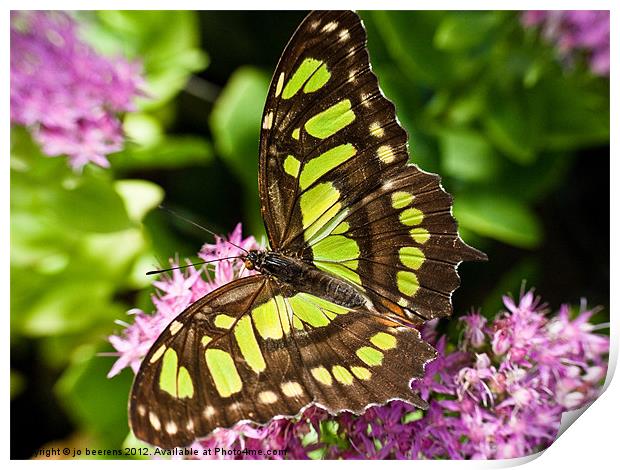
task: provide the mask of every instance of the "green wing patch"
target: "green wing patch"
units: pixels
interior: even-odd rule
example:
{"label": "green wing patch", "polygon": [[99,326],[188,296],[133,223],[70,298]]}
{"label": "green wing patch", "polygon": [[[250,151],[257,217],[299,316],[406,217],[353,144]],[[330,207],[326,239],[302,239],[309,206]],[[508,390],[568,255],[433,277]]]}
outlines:
{"label": "green wing patch", "polygon": [[459,285],[457,266],[461,261],[485,259],[485,255],[465,244],[458,236],[457,225],[451,213],[451,198],[441,187],[437,176],[423,172],[412,164],[387,175],[380,188],[350,206],[341,222],[329,233],[319,240],[313,240],[303,251],[302,259],[313,263],[320,269],[350,281],[362,288],[380,312],[394,313],[416,323],[451,314],[451,294]]}

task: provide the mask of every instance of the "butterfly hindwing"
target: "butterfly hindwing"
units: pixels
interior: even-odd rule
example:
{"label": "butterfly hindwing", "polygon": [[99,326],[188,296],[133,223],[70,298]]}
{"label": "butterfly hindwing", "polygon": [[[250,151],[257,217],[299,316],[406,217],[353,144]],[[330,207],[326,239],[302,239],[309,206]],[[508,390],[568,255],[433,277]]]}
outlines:
{"label": "butterfly hindwing", "polygon": [[146,356],[132,388],[129,413],[133,432],[138,438],[164,448],[188,445],[219,427],[230,427],[243,420],[265,423],[275,416],[293,416],[313,402],[334,413],[345,409],[360,412],[371,403],[382,403],[397,396],[421,407],[426,405],[409,387],[410,379],[423,375],[423,365],[434,357],[434,350],[421,340],[416,330],[400,326],[364,309],[351,310],[311,295],[280,288],[274,281],[262,274],[235,281],[211,293],[191,306],[174,320],[159,337]]}
{"label": "butterfly hindwing", "polygon": [[346,279],[362,288],[371,299],[379,312],[394,313],[416,323],[451,314],[451,294],[460,285],[456,268],[463,259],[483,259],[483,254],[465,244],[458,235],[456,223],[451,213],[451,197],[441,188],[436,175],[423,172],[412,164],[395,172],[387,174],[380,187],[349,207],[345,217],[332,229],[325,232],[323,237],[313,240],[304,250],[302,258],[315,264],[318,268]]}

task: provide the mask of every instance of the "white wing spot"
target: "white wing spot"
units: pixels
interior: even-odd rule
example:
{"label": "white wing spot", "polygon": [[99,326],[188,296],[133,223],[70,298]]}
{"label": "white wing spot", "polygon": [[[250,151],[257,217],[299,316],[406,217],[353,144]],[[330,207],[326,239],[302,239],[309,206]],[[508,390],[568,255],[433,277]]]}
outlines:
{"label": "white wing spot", "polygon": [[280,94],[282,90],[284,79],[284,72],[280,73],[276,87],[275,95],[276,99]]}
{"label": "white wing spot", "polygon": [[381,138],[385,135],[385,131],[384,130],[379,122],[374,122],[369,126],[369,130],[370,134],[376,137]]}
{"label": "white wing spot", "polygon": [[164,353],[167,348],[166,348],[165,344],[162,344],[155,352],[151,357],[149,361],[150,363],[154,363],[158,361],[159,359]]}
{"label": "white wing spot", "polygon": [[271,129],[273,121],[273,112],[270,111],[265,115],[262,128],[267,130]]}
{"label": "white wing spot", "polygon": [[209,405],[210,406],[206,406],[203,412],[204,417],[208,419],[209,418],[215,414],[215,409],[214,407]]}
{"label": "white wing spot", "polygon": [[394,186],[394,182],[391,180],[389,180],[383,184],[381,189],[385,192],[388,192],[392,190]]}
{"label": "white wing spot", "polygon": [[355,76],[357,72],[358,71],[352,70],[350,71],[349,72],[349,76],[348,80],[350,83],[354,83],[356,80]]}
{"label": "white wing spot", "polygon": [[312,22],[310,26],[312,30],[316,30],[320,24],[320,22],[321,21],[317,20],[313,22]]}
{"label": "white wing spot", "polygon": [[327,23],[322,29],[321,31],[328,33],[333,31],[338,27],[338,23],[334,21]]}
{"label": "white wing spot", "polygon": [[168,434],[173,435],[177,433],[178,429],[178,428],[175,422],[171,421],[169,421],[166,425],[165,429]]}
{"label": "white wing spot", "polygon": [[161,428],[161,424],[158,417],[153,412],[149,412],[149,421],[152,427],[158,432]]}
{"label": "white wing spot", "polygon": [[350,38],[350,34],[348,30],[347,29],[343,29],[339,34],[339,39],[342,43]]}
{"label": "white wing spot", "polygon": [[394,161],[396,157],[396,156],[393,150],[390,146],[386,145],[381,145],[377,150],[377,156],[383,163],[388,164]]}
{"label": "white wing spot", "polygon": [[240,409],[241,408],[240,403],[236,402],[230,405],[229,406],[229,411],[237,411],[237,413]]}
{"label": "white wing spot", "polygon": [[278,399],[277,395],[272,391],[263,391],[258,396],[260,401],[265,404],[270,404],[275,403]]}
{"label": "white wing spot", "polygon": [[291,382],[282,383],[281,388],[284,394],[289,397],[299,396],[303,395],[303,390],[300,384],[296,382],[290,381]]}
{"label": "white wing spot", "polygon": [[371,106],[370,101],[370,99],[371,95],[365,94],[361,94],[360,99],[362,105],[368,108],[369,107]]}
{"label": "white wing spot", "polygon": [[175,320],[175,321],[172,322],[169,328],[171,335],[175,335],[183,326],[183,324],[182,323]]}
{"label": "white wing spot", "polygon": [[146,410],[144,406],[143,405],[139,405],[137,408],[138,414],[143,417],[146,413]]}
{"label": "white wing spot", "polygon": [[186,425],[186,427],[187,431],[192,432],[194,431],[194,423],[192,419],[189,419],[189,420]]}

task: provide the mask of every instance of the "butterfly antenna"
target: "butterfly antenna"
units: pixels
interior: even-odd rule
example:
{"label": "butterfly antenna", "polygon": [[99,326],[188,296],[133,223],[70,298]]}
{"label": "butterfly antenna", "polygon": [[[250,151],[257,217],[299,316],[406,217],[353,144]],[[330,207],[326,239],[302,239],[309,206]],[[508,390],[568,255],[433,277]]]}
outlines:
{"label": "butterfly antenna", "polygon": [[[219,235],[212,231],[189,219],[162,205],[158,205],[159,209],[163,210],[176,217],[190,224],[207,232],[215,237],[219,237]],[[249,253],[249,251],[242,247],[224,238],[224,241],[245,252],[245,253]]]}
{"label": "butterfly antenna", "polygon": [[242,257],[240,256],[229,256],[231,257],[218,258],[220,259],[207,260],[195,263],[182,266],[173,267],[159,270],[149,271],[145,275],[153,275],[178,269],[182,269],[207,263],[215,262],[232,259],[237,259]]}

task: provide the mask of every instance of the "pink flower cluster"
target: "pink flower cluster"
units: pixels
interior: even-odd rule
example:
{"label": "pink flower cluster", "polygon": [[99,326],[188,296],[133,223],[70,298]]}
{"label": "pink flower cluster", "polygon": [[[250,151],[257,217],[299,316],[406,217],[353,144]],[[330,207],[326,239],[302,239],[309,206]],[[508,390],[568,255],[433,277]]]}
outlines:
{"label": "pink flower cluster", "polygon": [[[222,447],[237,452],[223,458],[249,459],[259,458],[290,459],[326,458],[363,459],[498,459],[528,455],[549,446],[556,437],[563,412],[581,407],[595,399],[606,374],[609,338],[595,333],[595,327],[589,321],[593,311],[584,309],[572,316],[569,306],[562,306],[557,314],[549,315],[532,292],[528,292],[516,303],[504,296],[505,309],[492,321],[476,313],[462,317],[462,340],[456,345],[449,344],[445,336],[437,337],[436,322],[429,322],[422,330],[423,337],[437,348],[439,354],[436,360],[427,365],[424,379],[413,382],[412,386],[431,406],[425,413],[400,400],[370,408],[360,417],[347,412],[335,417],[315,406],[310,407],[297,419],[276,419],[264,426],[239,424],[228,430],[219,430],[191,446],[202,454],[204,449]],[[184,273],[178,272],[154,283],[160,292],[152,298],[157,311],[152,315],[135,311],[135,322],[120,335],[109,337],[120,356],[109,375],[113,376],[128,365],[136,372],[142,358],[162,330],[188,305],[215,288],[247,273],[239,259],[217,262],[213,276],[191,268]],[[199,256],[205,260],[241,255],[240,251],[219,237],[214,245],[205,245]],[[239,224],[228,239],[246,249],[259,248],[252,236],[243,240]],[[286,455],[267,455],[272,450],[284,450]],[[214,454],[203,458],[222,458]]]}
{"label": "pink flower cluster", "polygon": [[[124,329],[121,335],[111,335],[108,340],[116,350],[119,357],[107,376],[112,378],[128,365],[136,373],[144,356],[167,325],[190,305],[211,291],[238,278],[247,276],[249,273],[241,260],[237,258],[206,264],[207,269],[188,268],[183,272],[179,269],[174,269],[170,275],[165,275],[159,280],[152,282],[159,292],[151,298],[156,310],[152,315],[134,308],[128,312],[134,317],[134,324],[119,323]],[[233,245],[239,246],[246,250],[258,249],[259,246],[253,236],[242,238],[242,227],[239,223],[228,237],[217,237],[214,244],[205,244],[197,255],[205,261],[239,256],[244,253]],[[172,267],[179,266],[179,262],[172,262]]]}
{"label": "pink flower cluster", "polygon": [[532,10],[523,13],[522,22],[526,27],[540,26],[544,37],[555,45],[562,59],[570,59],[580,51],[588,54],[590,67],[593,73],[603,76],[609,76],[610,68],[610,12],[605,10],[595,11],[586,10],[566,11],[554,11]]}
{"label": "pink flower cluster", "polygon": [[133,110],[132,99],[141,94],[139,90],[143,83],[140,65],[120,58],[111,59],[100,56],[78,37],[78,27],[74,20],[64,12],[20,11],[11,13],[11,56],[10,60],[11,122],[29,127],[45,154],[49,156],[67,155],[73,169],[80,169],[90,161],[105,168],[110,165],[105,155],[121,150],[124,139],[117,113]]}

